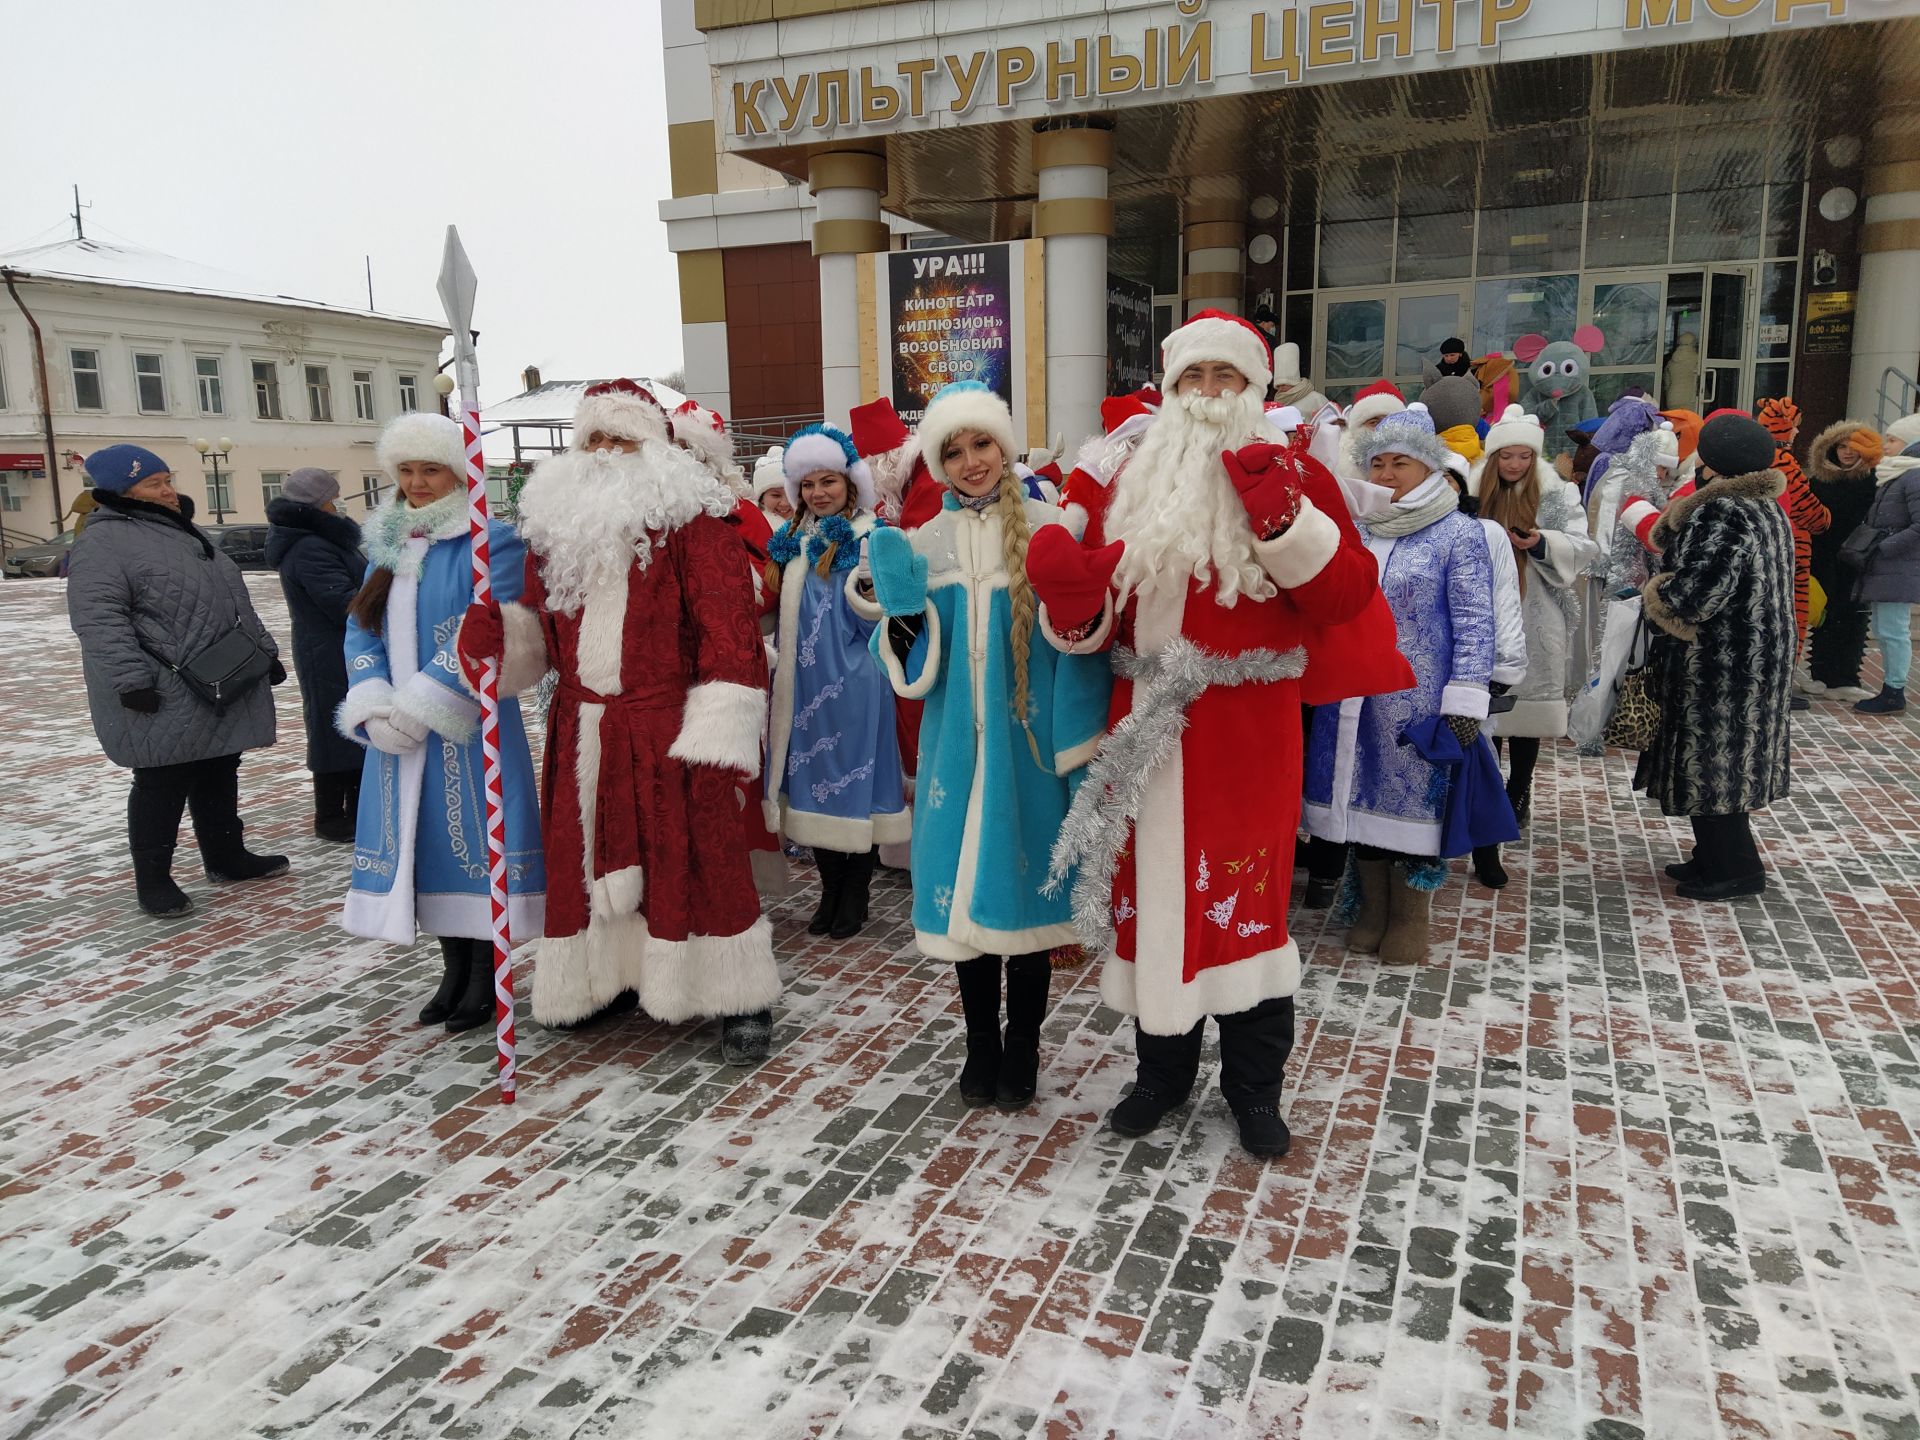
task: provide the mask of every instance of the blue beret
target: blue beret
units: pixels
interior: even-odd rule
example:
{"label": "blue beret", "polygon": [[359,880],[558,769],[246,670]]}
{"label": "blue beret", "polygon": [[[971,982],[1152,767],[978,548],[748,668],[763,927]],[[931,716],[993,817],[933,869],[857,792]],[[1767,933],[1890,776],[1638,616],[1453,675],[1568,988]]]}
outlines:
{"label": "blue beret", "polygon": [[159,456],[140,446],[129,444],[117,444],[95,451],[85,458],[84,467],[95,488],[117,494],[124,493],[142,480],[171,470],[170,465]]}

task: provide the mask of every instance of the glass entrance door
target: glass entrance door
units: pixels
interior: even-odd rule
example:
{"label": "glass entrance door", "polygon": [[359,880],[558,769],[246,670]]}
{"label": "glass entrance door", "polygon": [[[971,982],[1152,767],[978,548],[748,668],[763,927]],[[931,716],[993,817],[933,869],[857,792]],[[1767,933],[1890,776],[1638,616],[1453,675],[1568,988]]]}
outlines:
{"label": "glass entrance door", "polygon": [[1400,287],[1390,292],[1323,294],[1318,301],[1314,374],[1328,398],[1344,407],[1362,387],[1382,377],[1390,379],[1407,398],[1416,399],[1423,385],[1423,367],[1438,360],[1442,340],[1470,334],[1469,288],[1465,285]]}
{"label": "glass entrance door", "polygon": [[1707,271],[1701,375],[1701,414],[1720,408],[1751,409],[1751,373],[1754,278],[1751,266],[1713,267]]}
{"label": "glass entrance door", "polygon": [[1658,271],[1590,276],[1584,282],[1581,313],[1583,321],[1602,331],[1603,347],[1590,357],[1589,382],[1599,414],[1605,415],[1615,400],[1631,387],[1638,387],[1645,395],[1661,403],[1660,369],[1662,325],[1665,301],[1665,276]]}

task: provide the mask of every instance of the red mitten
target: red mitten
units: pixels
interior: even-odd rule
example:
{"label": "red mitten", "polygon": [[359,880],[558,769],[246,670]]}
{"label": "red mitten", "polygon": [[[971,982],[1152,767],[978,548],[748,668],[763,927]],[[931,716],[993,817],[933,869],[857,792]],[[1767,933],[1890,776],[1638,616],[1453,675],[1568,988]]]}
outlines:
{"label": "red mitten", "polygon": [[1267,537],[1289,526],[1299,510],[1302,492],[1297,460],[1285,444],[1257,442],[1245,445],[1236,452],[1222,452],[1222,461],[1248,514],[1256,537]]}
{"label": "red mitten", "polygon": [[504,658],[505,642],[503,614],[496,600],[471,602],[465,613],[457,638],[457,648],[462,667],[470,684],[478,688],[486,660],[500,661]]}
{"label": "red mitten", "polygon": [[1075,540],[1063,525],[1047,525],[1034,532],[1029,542],[1026,569],[1032,588],[1047,608],[1055,630],[1077,629],[1100,615],[1125,543],[1118,540],[1096,550],[1089,550]]}

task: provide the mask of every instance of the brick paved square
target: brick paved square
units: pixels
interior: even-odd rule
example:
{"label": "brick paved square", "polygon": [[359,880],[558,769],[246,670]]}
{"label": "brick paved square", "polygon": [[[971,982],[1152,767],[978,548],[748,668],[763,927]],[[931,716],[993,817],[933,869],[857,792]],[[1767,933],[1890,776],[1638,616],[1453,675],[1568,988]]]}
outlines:
{"label": "brick paved square", "polygon": [[[1022,1115],[966,1111],[952,1092],[964,1046],[951,976],[910,953],[904,879],[885,876],[868,934],[846,944],[808,939],[801,893],[773,914],[787,987],[770,1062],[748,1074],[719,1065],[716,1027],[664,1027],[639,1016],[570,1036],[522,1022],[520,1103],[495,1105],[489,1039],[415,1028],[432,959],[348,938],[333,925],[346,857],[309,836],[296,693],[279,691],[282,744],[242,766],[243,811],[259,840],[294,857],[290,876],[221,892],[178,866],[199,907],[187,923],[150,921],[133,907],[123,831],[127,780],[94,747],[58,581],[1,587],[0,759],[7,777],[0,977],[0,1435],[26,1436],[911,1436],[1472,1437],[1499,1432],[1592,1440],[1920,1436],[1920,1063],[1919,727],[1820,704],[1796,720],[1795,797],[1756,825],[1778,883],[1760,902],[1691,908],[1657,878],[1681,833],[1628,795],[1626,761],[1544,753],[1529,843],[1511,850],[1515,883],[1496,897],[1455,878],[1435,900],[1436,963],[1405,974],[1347,954],[1323,915],[1297,916],[1307,975],[1287,1098],[1294,1152],[1264,1167],[1238,1151],[1218,1092],[1199,1094],[1161,1135],[1123,1142],[1100,1125],[1130,1074],[1130,1036],[1084,972],[1058,977],[1038,1105]],[[260,613],[285,635],[278,585],[253,576]]]}

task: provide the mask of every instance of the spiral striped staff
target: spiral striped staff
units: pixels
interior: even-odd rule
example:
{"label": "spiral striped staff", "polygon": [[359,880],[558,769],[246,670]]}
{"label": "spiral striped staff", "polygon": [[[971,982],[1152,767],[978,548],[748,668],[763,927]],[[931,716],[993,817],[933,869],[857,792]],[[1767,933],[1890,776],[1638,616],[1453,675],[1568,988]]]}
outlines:
{"label": "spiral striped staff", "polygon": [[[497,661],[487,660],[479,678],[485,821],[489,878],[500,1102],[511,1105],[516,1096],[516,1057],[501,763]],[[452,333],[466,455],[466,471],[474,601],[485,602],[492,594],[487,498],[479,414],[477,357],[473,342],[472,316],[477,280],[455,226],[448,225],[438,290]]]}

